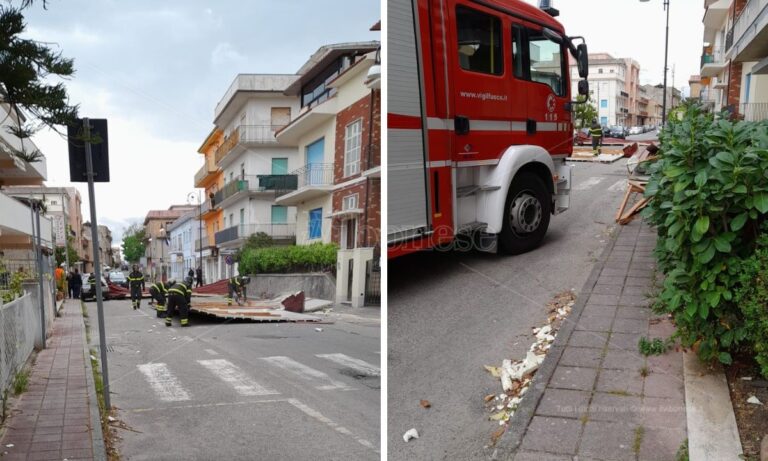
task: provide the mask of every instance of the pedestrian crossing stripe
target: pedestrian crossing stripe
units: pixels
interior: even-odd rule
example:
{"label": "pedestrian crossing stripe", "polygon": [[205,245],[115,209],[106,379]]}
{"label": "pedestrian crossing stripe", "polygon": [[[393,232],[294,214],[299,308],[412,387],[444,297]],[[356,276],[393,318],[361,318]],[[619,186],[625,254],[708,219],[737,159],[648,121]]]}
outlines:
{"label": "pedestrian crossing stripe", "polygon": [[282,356],[262,357],[261,359],[277,367],[287,371],[304,380],[315,383],[315,389],[324,390],[354,390],[346,384],[342,382],[334,380],[327,374],[315,369],[302,364],[288,357]]}
{"label": "pedestrian crossing stripe", "polygon": [[350,357],[344,354],[338,353],[334,353],[330,354],[316,354],[317,357],[329,360],[345,367],[350,368],[365,376],[380,377],[380,369],[377,367],[362,360]]}
{"label": "pedestrian crossing stripe", "polygon": [[191,399],[190,393],[184,389],[179,381],[165,363],[148,363],[138,365],[138,368],[145,377],[154,391],[161,400],[170,402],[177,401],[185,401]]}
{"label": "pedestrian crossing stripe", "polygon": [[254,381],[239,368],[230,362],[224,359],[212,359],[210,360],[198,360],[197,362],[234,388],[240,395],[247,396],[252,396],[275,395],[280,393],[276,391],[263,386]]}

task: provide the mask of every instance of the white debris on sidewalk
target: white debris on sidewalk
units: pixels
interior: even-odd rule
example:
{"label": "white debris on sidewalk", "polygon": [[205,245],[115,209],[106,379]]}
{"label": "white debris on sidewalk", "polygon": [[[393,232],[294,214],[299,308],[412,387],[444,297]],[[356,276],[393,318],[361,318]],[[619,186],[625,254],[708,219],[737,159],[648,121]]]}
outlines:
{"label": "white debris on sidewalk", "polygon": [[493,444],[502,435],[510,419],[514,414],[522,400],[522,396],[529,388],[534,375],[543,361],[563,321],[570,313],[576,298],[574,289],[558,294],[548,305],[548,313],[547,324],[532,330],[535,341],[528,350],[524,359],[515,361],[510,359],[503,359],[500,367],[485,365],[485,369],[495,378],[499,378],[504,392],[498,395],[489,395],[484,398],[488,407],[492,413],[488,418],[493,421],[497,421],[502,428],[494,433],[492,437]]}
{"label": "white debris on sidewalk", "polygon": [[756,396],[752,396],[747,399],[747,403],[758,405],[762,405],[762,403]]}
{"label": "white debris on sidewalk", "polygon": [[403,438],[406,443],[412,439],[418,439],[419,435],[416,429],[412,428],[404,433]]}

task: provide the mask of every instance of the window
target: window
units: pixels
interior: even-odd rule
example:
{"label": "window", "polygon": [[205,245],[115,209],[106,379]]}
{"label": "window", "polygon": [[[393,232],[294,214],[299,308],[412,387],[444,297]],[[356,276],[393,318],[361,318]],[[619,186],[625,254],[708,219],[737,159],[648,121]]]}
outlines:
{"label": "window", "polygon": [[513,64],[514,76],[521,79],[525,78],[523,60],[522,46],[523,40],[523,31],[522,27],[515,25],[513,27],[513,43],[512,47],[513,55]]}
{"label": "window", "polygon": [[272,158],[271,163],[271,174],[276,175],[284,175],[288,173],[288,158]]}
{"label": "window", "polygon": [[495,75],[501,75],[503,71],[503,58],[501,22],[498,17],[461,6],[457,6],[456,15],[458,42],[457,46],[460,68],[471,71]]}
{"label": "window", "polygon": [[272,205],[271,210],[271,224],[283,224],[287,223],[287,207],[284,206]]}
{"label": "window", "polygon": [[229,216],[230,226],[235,226],[234,218],[234,214],[232,213],[231,212]]}
{"label": "window", "polygon": [[291,111],[291,107],[271,107],[271,123],[273,130],[284,126],[290,123]]}
{"label": "window", "polygon": [[608,106],[608,100],[606,99],[602,99],[600,102],[600,107],[603,108],[607,108]]}
{"label": "window", "polygon": [[229,182],[232,182],[234,178],[233,173],[234,172],[230,172],[229,175]]}
{"label": "window", "polygon": [[345,220],[342,228],[343,230],[342,243],[345,249],[354,249],[356,246],[356,238],[357,234],[356,230],[357,226],[357,219],[349,219]]}
{"label": "window", "polygon": [[358,194],[353,194],[342,198],[343,199],[342,204],[342,210],[350,210],[355,209],[357,208],[358,200]]}
{"label": "window", "polygon": [[359,119],[346,126],[345,133],[344,177],[353,175],[358,173],[360,169],[360,160],[362,133],[362,119]]}
{"label": "window", "polygon": [[601,68],[599,68],[598,71],[599,74],[602,74],[603,73],[603,69]]}
{"label": "window", "polygon": [[322,230],[322,208],[317,208],[309,211],[309,220],[308,239],[317,239],[321,238]]}
{"label": "window", "polygon": [[241,180],[245,180],[245,164],[244,162],[240,164],[240,178]]}
{"label": "window", "polygon": [[565,96],[563,81],[563,56],[561,50],[561,46],[545,37],[541,32],[528,29],[529,43],[530,79],[535,82],[546,84],[552,89],[554,93],[561,96]]}

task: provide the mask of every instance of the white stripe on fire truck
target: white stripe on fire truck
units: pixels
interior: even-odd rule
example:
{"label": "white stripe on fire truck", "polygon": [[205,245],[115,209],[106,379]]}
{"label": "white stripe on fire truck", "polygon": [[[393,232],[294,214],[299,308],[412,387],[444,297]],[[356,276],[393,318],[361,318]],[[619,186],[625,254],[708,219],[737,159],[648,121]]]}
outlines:
{"label": "white stripe on fire truck", "polygon": [[159,398],[164,401],[183,401],[190,400],[190,394],[182,387],[180,382],[173,374],[165,363],[148,363],[137,365],[137,366]]}
{"label": "white stripe on fire truck", "polygon": [[343,366],[354,370],[366,376],[376,377],[380,376],[380,369],[377,367],[362,360],[350,357],[344,354],[338,353],[334,353],[332,354],[316,354],[317,357],[326,359]]}
{"label": "white stripe on fire truck", "polygon": [[321,390],[353,390],[343,382],[336,381],[326,374],[320,371],[302,364],[288,357],[282,356],[274,356],[272,357],[263,357],[262,359],[280,368],[289,372],[306,381],[315,382],[315,388]]}
{"label": "white stripe on fire truck", "polygon": [[223,359],[212,359],[210,360],[198,360],[197,362],[210,371],[215,376],[221,379],[234,388],[237,393],[244,396],[253,396],[272,395],[279,394],[279,392],[265,387],[254,381],[248,376],[238,367],[227,360]]}
{"label": "white stripe on fire truck", "polygon": [[[520,121],[498,120],[478,120],[472,119],[469,121],[471,130],[478,131],[498,131],[521,132],[526,132],[526,123]],[[446,130],[450,131],[454,130],[454,120],[450,119],[443,119],[430,116],[427,120],[427,128],[430,130]],[[560,131],[567,131],[568,123],[546,122],[537,122],[537,131],[549,132]]]}

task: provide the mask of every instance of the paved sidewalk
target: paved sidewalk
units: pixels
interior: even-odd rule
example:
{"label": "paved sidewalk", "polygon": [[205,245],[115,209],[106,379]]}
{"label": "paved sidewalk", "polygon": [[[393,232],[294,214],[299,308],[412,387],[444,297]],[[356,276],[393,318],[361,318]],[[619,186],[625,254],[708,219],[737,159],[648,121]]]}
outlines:
{"label": "paved sidewalk", "polygon": [[648,306],[654,268],[652,253],[656,239],[655,232],[637,219],[628,225],[620,227],[618,236],[609,246],[579,296],[583,309],[574,308],[568,329],[564,325],[556,342],[562,352],[554,368],[542,366],[543,379],[532,399],[540,398],[522,435],[522,440],[513,458],[517,461],[589,459],[612,460],[672,460],[680,445],[687,439],[682,352],[671,351],[661,356],[643,357],[638,351],[638,341],[643,336],[666,339],[675,330],[668,320],[656,318]]}
{"label": "paved sidewalk", "polygon": [[87,375],[91,367],[85,362],[84,329],[80,300],[66,300],[61,317],[55,319],[53,335],[48,339],[47,348],[39,353],[31,371],[28,390],[22,394],[12,412],[12,416],[6,423],[6,429],[0,441],[0,452],[5,452],[2,461],[30,460],[91,460],[104,458],[103,446],[97,441],[94,448],[93,434],[101,435],[98,418],[98,409],[94,414],[91,405],[96,406],[95,395],[92,378]]}

